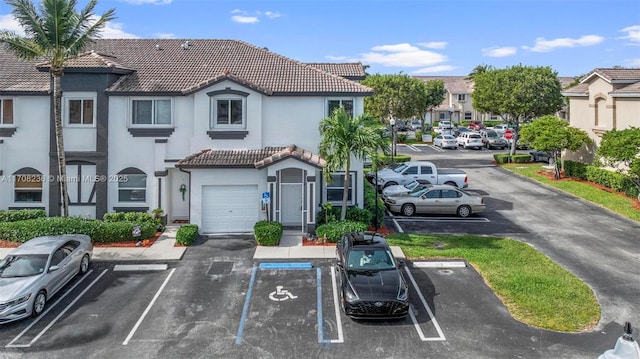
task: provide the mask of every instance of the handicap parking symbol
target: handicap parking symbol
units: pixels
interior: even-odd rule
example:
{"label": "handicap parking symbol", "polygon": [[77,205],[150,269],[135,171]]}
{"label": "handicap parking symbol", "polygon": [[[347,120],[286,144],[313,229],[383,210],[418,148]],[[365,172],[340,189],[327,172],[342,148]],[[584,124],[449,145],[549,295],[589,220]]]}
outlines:
{"label": "handicap parking symbol", "polygon": [[272,292],[269,294],[269,298],[273,301],[284,301],[290,299],[295,299],[299,297],[292,294],[292,293],[287,290],[283,289],[283,286],[276,286],[276,291]]}

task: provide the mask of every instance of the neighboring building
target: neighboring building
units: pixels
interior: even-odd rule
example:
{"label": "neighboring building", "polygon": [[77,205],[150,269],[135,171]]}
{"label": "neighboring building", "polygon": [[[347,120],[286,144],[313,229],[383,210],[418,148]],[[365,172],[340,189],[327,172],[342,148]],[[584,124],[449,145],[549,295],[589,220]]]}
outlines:
{"label": "neighboring building", "polygon": [[623,129],[631,127],[640,127],[640,68],[623,69],[597,68],[584,77],[579,84],[564,91],[563,95],[569,98],[570,124],[587,132],[594,141],[596,148],[590,147],[575,153],[568,153],[566,158],[576,160],[585,163],[592,163],[597,147],[600,143],[603,134],[613,129]]}
{"label": "neighboring building", "polygon": [[[427,123],[431,123],[442,120],[450,120],[455,124],[459,124],[464,121],[472,121],[501,120],[499,114],[482,113],[474,109],[472,101],[474,82],[466,76],[415,76],[413,77],[425,82],[432,80],[440,80],[444,82],[445,89],[446,93],[444,101],[424,118]],[[571,77],[558,77],[563,89],[575,79]],[[561,118],[567,118],[566,109],[564,108],[555,115]]]}
{"label": "neighboring building", "polygon": [[[334,173],[330,183],[323,181],[322,170],[325,163],[316,153],[320,142],[319,123],[334,108],[343,104],[354,116],[363,113],[364,97],[373,95],[373,90],[347,78],[365,78],[362,64],[304,64],[247,43],[232,40],[99,39],[88,51],[68,63],[62,80],[64,137],[71,215],[101,219],[104,213],[118,211],[149,211],[158,207],[164,209],[169,221],[186,220],[199,225],[202,233],[251,232],[256,221],[268,218],[305,232],[314,229],[316,214],[322,202],[341,204],[344,173]],[[57,161],[48,64],[20,61],[2,48],[0,52],[0,114],[0,208],[43,208],[52,216],[60,214],[59,186],[56,181]],[[354,160],[349,205],[363,206],[363,165]],[[268,204],[263,206],[262,194],[270,193]]]}

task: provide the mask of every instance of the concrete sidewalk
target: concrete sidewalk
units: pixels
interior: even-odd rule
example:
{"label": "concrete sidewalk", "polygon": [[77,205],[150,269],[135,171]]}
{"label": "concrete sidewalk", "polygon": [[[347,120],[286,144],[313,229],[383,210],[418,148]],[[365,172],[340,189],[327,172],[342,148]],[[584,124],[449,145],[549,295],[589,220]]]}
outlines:
{"label": "concrete sidewalk", "polygon": [[[142,261],[181,260],[188,247],[175,247],[175,238],[179,225],[167,225],[162,235],[149,247],[122,248],[114,247],[94,247],[93,254],[93,260],[116,261],[131,261],[135,260]],[[335,246],[302,246],[302,233],[295,231],[285,231],[281,240],[279,246],[257,246],[253,258],[258,260],[269,259],[320,259],[335,258]],[[396,258],[405,258],[399,247],[391,247],[393,253]],[[0,248],[0,258],[4,258],[13,248]]]}

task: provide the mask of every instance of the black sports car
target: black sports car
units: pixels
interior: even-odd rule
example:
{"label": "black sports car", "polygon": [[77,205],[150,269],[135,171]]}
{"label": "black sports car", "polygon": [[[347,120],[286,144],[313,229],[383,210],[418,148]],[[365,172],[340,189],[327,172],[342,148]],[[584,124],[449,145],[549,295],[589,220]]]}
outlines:
{"label": "black sports car", "polygon": [[408,287],[399,266],[383,236],[369,232],[353,232],[345,234],[336,245],[337,269],[339,273],[341,300],[346,315],[355,319],[382,319],[403,318],[407,316],[409,307],[408,294]]}

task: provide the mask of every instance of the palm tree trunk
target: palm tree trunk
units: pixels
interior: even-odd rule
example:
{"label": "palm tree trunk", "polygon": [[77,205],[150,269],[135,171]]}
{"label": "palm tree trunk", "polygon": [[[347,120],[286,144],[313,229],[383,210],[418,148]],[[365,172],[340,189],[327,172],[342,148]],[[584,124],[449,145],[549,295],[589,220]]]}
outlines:
{"label": "palm tree trunk", "polygon": [[347,205],[349,190],[350,178],[348,165],[345,171],[344,181],[343,198],[343,202],[341,210],[341,214],[340,218],[343,222],[346,218],[346,213]]}
{"label": "palm tree trunk", "polygon": [[54,90],[53,96],[54,104],[54,123],[56,139],[56,143],[58,166],[58,180],[60,188],[60,193],[62,209],[62,214],[64,217],[68,217],[68,198],[66,176],[66,162],[63,138],[62,115],[61,107],[62,103],[62,96],[61,85],[62,69],[55,69],[52,67],[53,84]]}

